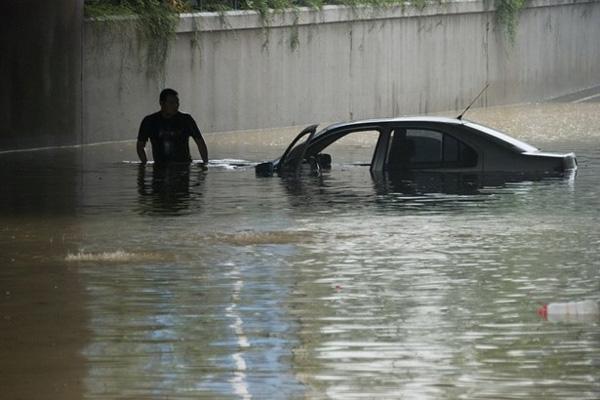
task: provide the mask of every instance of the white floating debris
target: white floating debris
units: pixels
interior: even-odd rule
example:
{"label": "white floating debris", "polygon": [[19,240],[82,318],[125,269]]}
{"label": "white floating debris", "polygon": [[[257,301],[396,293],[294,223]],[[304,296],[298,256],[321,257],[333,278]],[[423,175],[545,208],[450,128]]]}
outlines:
{"label": "white floating debris", "polygon": [[543,318],[553,322],[564,321],[594,321],[600,317],[600,309],[597,302],[592,300],[582,300],[584,301],[545,304],[538,309],[538,314]]}

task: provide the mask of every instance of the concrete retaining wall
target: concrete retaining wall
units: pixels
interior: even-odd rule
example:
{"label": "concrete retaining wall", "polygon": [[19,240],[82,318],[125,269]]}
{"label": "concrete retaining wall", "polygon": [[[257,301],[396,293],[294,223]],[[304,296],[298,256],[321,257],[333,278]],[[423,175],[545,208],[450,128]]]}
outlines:
{"label": "concrete retaining wall", "polygon": [[428,5],[422,12],[410,7],[379,9],[327,6],[321,11],[306,9],[272,15],[268,28],[264,28],[258,15],[252,12],[202,13],[182,17],[163,72],[153,74],[145,61],[145,46],[137,40],[131,20],[120,23],[86,21],[84,33],[84,142],[134,139],[142,116],[158,109],[158,92],[164,87],[172,87],[179,91],[183,109],[193,114],[204,132],[253,129],[330,121],[424,113],[464,108],[487,82],[489,88],[477,105],[493,105],[541,100],[600,84],[600,0],[533,0],[521,14],[515,44],[511,44],[496,23],[492,2],[475,0]]}
{"label": "concrete retaining wall", "polygon": [[83,0],[62,0],[50,1],[24,0],[1,0],[0,6],[0,122],[0,151],[16,149],[80,143],[83,139],[81,133],[81,87],[83,19]]}

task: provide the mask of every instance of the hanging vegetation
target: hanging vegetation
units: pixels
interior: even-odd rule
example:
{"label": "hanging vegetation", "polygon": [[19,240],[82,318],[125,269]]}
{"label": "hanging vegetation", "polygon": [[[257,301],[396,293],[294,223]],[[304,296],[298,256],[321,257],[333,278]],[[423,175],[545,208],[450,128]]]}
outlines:
{"label": "hanging vegetation", "polygon": [[104,18],[117,15],[128,16],[136,16],[136,30],[141,39],[140,43],[146,46],[146,69],[150,75],[163,74],[171,40],[174,36],[180,13],[191,9],[184,1],[180,0],[85,0],[84,15],[89,18]]}
{"label": "hanging vegetation", "polygon": [[518,25],[518,19],[520,12],[525,7],[526,0],[495,0],[496,10],[496,17],[500,26],[504,28],[504,32],[509,39],[511,43],[514,43]]}
{"label": "hanging vegetation", "polygon": [[[397,5],[406,6],[406,0],[85,0],[85,16],[89,18],[103,18],[116,15],[129,15],[136,16],[136,29],[147,49],[147,69],[150,73],[163,72],[171,40],[175,35],[179,13],[194,11],[213,11],[222,12],[242,9],[257,11],[261,16],[264,26],[268,26],[270,12],[288,9],[297,10],[298,7],[310,7],[318,9],[326,4],[345,5],[353,7],[364,6],[383,7]],[[510,41],[514,44],[518,22],[519,13],[525,5],[526,0],[495,0],[497,20],[504,30]],[[425,8],[428,0],[413,0],[412,4],[419,9]],[[298,45],[297,39],[292,41],[292,48]]]}

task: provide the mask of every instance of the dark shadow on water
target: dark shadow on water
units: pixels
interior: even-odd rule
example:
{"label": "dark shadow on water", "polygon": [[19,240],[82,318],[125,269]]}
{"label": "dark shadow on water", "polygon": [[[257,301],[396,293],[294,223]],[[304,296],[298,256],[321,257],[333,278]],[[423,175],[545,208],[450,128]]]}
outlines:
{"label": "dark shadow on water", "polygon": [[482,186],[482,178],[479,174],[439,173],[412,173],[409,172],[400,174],[373,173],[371,174],[376,192],[381,195],[392,194],[400,194],[412,196],[424,196],[430,194],[437,194],[460,195],[467,196],[480,194],[479,190]]}
{"label": "dark shadow on water", "polygon": [[81,186],[81,156],[77,151],[48,152],[36,152],[5,154],[0,157],[0,214],[13,217],[22,215],[31,216],[45,216],[58,217],[74,215],[79,202],[79,190]]}
{"label": "dark shadow on water", "polygon": [[77,212],[82,196],[82,180],[81,153],[72,149],[60,151],[44,151],[2,154],[0,158],[0,274],[1,289],[0,314],[0,383],[3,399],[80,399],[84,397],[84,380],[87,373],[87,364],[82,352],[89,340],[87,302],[87,294],[78,269],[64,263],[64,256],[73,250],[74,243],[82,234]]}
{"label": "dark shadow on water", "polygon": [[151,165],[138,165],[138,197],[139,213],[144,214],[177,215],[199,210],[203,184],[206,175],[204,170],[198,166],[186,164],[178,164],[160,165],[155,164]]}
{"label": "dark shadow on water", "polygon": [[377,204],[385,209],[394,209],[415,210],[431,212],[442,212],[463,210],[475,206],[479,207],[500,196],[518,195],[520,186],[543,180],[555,179],[564,180],[569,178],[563,175],[556,177],[540,174],[523,174],[501,173],[488,174],[478,173],[446,173],[424,172],[407,172],[399,174],[372,174],[375,190],[379,194]]}
{"label": "dark shadow on water", "polygon": [[428,172],[372,173],[361,180],[357,180],[355,171],[349,174],[329,173],[318,176],[287,176],[279,178],[288,196],[287,200],[292,207],[311,208],[315,211],[334,205],[348,209],[369,207],[400,208],[406,207],[410,209],[414,205],[426,205],[431,208],[442,206],[446,208],[457,208],[485,202],[495,194],[506,194],[511,192],[510,188],[514,184],[543,181],[563,181],[574,179],[575,171],[557,175],[500,173],[489,174],[475,173]]}
{"label": "dark shadow on water", "polygon": [[485,194],[494,188],[504,188],[508,184],[527,182],[535,182],[545,180],[565,180],[574,179],[576,172],[570,171],[565,173],[556,174],[532,173],[494,173],[430,172],[375,173],[371,174],[376,190],[379,194],[398,193],[396,194],[417,195],[440,194],[467,196],[484,194],[481,189],[486,189]]}

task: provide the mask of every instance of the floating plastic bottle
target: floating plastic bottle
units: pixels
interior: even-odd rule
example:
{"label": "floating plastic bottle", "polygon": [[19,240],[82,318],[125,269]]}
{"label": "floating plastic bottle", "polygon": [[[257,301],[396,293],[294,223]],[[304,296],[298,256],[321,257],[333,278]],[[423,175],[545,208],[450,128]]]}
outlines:
{"label": "floating plastic bottle", "polygon": [[585,300],[583,301],[545,304],[537,310],[538,315],[547,320],[552,322],[565,321],[597,321],[600,317],[600,309],[597,302],[592,300]]}

